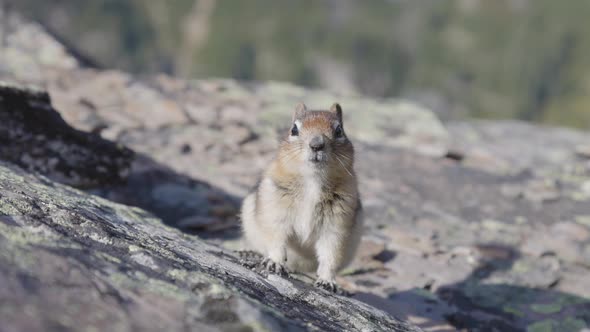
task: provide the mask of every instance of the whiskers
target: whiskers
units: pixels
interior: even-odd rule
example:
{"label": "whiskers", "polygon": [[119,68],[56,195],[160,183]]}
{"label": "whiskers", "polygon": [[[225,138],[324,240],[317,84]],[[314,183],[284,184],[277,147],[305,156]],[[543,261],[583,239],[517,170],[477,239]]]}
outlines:
{"label": "whiskers", "polygon": [[346,165],[341,158],[342,158],[348,162],[349,164],[351,160],[351,159],[346,156],[336,153],[334,153],[334,156],[344,169],[351,177],[353,176],[352,173]]}
{"label": "whiskers", "polygon": [[296,158],[300,156],[302,152],[302,148],[301,144],[294,144],[285,145],[289,148],[284,149],[283,147],[283,152],[281,155],[281,160],[284,164],[288,164]]}
{"label": "whiskers", "polygon": [[338,156],[347,161],[350,163],[352,163],[352,158],[349,158],[351,157],[344,155],[346,154],[336,153]]}
{"label": "whiskers", "polygon": [[[323,152],[330,161],[330,156],[337,164],[331,166],[329,164],[322,165],[322,162],[312,165],[312,161],[306,160],[298,160],[306,163],[304,164],[311,163],[308,165],[301,165],[300,171],[305,173],[313,170],[314,176],[319,176],[321,180],[327,180],[338,173],[330,174],[334,171],[339,172],[339,169],[343,169],[349,176],[353,177],[354,173],[352,169],[353,165],[353,160],[352,156],[346,154],[333,149]],[[300,169],[293,162],[298,159],[307,159],[306,145],[304,143],[296,142],[289,142],[281,145],[280,163],[296,172]],[[330,170],[330,167],[335,167],[334,169]]]}

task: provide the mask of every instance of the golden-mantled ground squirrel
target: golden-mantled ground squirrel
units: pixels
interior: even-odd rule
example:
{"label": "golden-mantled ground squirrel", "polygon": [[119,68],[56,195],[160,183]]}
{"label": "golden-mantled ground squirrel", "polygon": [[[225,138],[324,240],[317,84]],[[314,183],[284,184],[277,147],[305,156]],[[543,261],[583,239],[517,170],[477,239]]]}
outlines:
{"label": "golden-mantled ground squirrel", "polygon": [[314,285],[332,291],[336,291],[335,274],[351,261],[359,243],[362,231],[362,209],[359,197],[356,176],[353,168],[354,150],[343,128],[341,105],[334,104],[329,111],[317,111],[307,110],[304,104],[298,104],[294,113],[291,127],[281,142],[277,156],[268,167],[256,189],[246,197],[242,205],[241,216],[245,236],[251,246],[265,256],[263,264],[268,271],[286,275],[286,269],[303,272],[317,271],[318,279]]}

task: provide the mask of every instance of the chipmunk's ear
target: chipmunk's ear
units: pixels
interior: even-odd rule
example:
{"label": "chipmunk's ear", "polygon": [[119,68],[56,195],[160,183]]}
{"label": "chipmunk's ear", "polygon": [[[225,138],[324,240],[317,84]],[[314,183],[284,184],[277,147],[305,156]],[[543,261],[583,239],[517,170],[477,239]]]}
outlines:
{"label": "chipmunk's ear", "polygon": [[342,110],[341,106],[337,103],[335,103],[331,106],[330,111],[330,112],[335,113],[337,116],[338,120],[342,123]]}
{"label": "chipmunk's ear", "polygon": [[307,108],[305,104],[301,102],[296,105],[295,111],[293,115],[293,121],[302,117],[307,110]]}

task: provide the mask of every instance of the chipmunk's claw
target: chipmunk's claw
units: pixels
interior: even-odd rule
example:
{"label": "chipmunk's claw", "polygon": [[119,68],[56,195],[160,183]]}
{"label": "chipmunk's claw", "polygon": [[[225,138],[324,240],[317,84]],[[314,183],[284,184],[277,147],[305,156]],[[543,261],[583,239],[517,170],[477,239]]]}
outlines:
{"label": "chipmunk's claw", "polygon": [[281,264],[276,262],[269,258],[267,258],[262,262],[262,266],[269,272],[277,274],[281,276],[286,277],[288,276],[288,273],[285,267]]}
{"label": "chipmunk's claw", "polygon": [[339,289],[339,288],[335,282],[322,279],[318,279],[314,284],[315,287],[321,288],[327,291],[334,293],[338,293]]}

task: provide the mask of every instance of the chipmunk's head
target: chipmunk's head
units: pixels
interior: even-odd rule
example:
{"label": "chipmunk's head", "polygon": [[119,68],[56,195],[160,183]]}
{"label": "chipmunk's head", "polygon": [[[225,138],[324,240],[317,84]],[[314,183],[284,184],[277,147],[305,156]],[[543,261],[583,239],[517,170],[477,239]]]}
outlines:
{"label": "chipmunk's head", "polygon": [[344,130],[342,118],[342,108],[336,103],[331,106],[330,110],[326,111],[320,111],[308,110],[304,104],[300,103],[296,107],[295,111],[293,115],[292,123],[283,146],[286,154],[283,158],[302,162],[307,169],[316,170],[340,170],[351,173],[353,158],[353,148],[352,144],[348,139]]}

